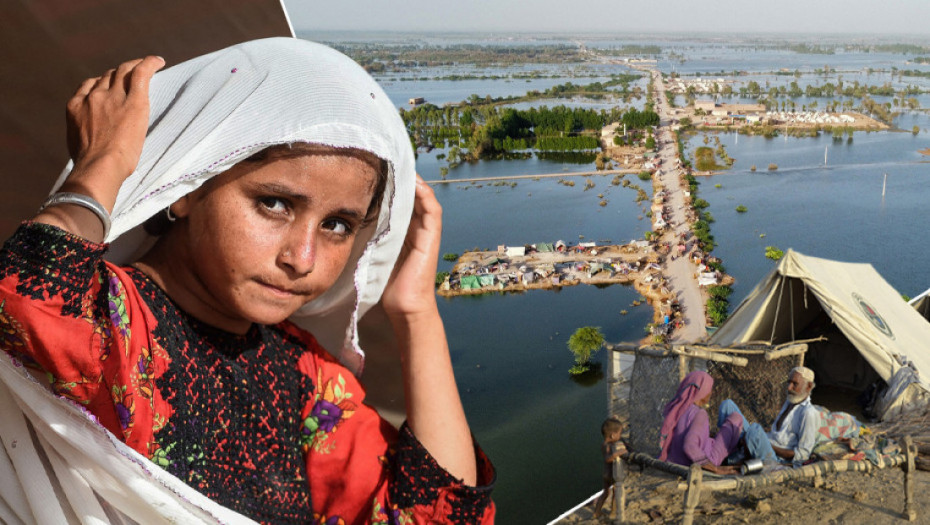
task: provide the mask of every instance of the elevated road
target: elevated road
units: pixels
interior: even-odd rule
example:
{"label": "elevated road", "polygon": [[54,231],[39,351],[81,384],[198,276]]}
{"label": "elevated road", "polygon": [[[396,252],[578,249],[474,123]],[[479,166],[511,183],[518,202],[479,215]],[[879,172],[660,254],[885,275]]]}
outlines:
{"label": "elevated road", "polygon": [[614,170],[607,170],[576,172],[567,172],[540,174],[516,175],[488,177],[464,178],[437,180],[427,180],[427,184],[444,184],[480,182],[507,180],[547,178],[557,178],[586,176],[603,176],[619,174],[637,174],[642,170],[622,169],[616,169]]}

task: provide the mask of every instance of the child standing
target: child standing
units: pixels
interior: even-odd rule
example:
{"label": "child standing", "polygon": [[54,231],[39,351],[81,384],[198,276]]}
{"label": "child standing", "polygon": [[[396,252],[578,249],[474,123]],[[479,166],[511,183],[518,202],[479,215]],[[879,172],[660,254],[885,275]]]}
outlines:
{"label": "child standing", "polygon": [[601,494],[596,501],[594,513],[595,517],[599,517],[603,506],[612,490],[615,482],[613,474],[613,464],[615,460],[627,454],[627,449],[621,438],[624,428],[622,422],[617,418],[612,416],[604,421],[601,428],[602,435],[604,440],[601,448],[604,459],[603,484],[603,489]]}

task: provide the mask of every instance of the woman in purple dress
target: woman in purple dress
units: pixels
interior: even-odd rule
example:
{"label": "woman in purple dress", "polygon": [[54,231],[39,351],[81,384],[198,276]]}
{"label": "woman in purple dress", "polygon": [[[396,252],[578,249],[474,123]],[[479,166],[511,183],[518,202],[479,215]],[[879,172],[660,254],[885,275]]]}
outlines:
{"label": "woman in purple dress", "polygon": [[659,459],[685,465],[699,464],[706,470],[720,474],[729,474],[736,473],[736,468],[720,464],[737,448],[743,425],[742,417],[737,413],[728,414],[715,437],[710,437],[707,409],[713,386],[713,378],[704,371],[695,371],[688,374],[680,384],[675,396],[665,407],[663,411],[664,420],[661,431],[660,442],[662,449]]}

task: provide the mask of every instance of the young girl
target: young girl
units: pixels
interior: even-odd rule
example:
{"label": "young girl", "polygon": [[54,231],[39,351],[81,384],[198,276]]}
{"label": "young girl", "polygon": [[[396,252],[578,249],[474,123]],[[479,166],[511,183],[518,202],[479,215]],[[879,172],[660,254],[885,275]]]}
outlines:
{"label": "young girl", "polygon": [[619,458],[627,454],[628,452],[625,445],[621,440],[624,429],[623,424],[620,420],[613,416],[606,419],[602,424],[601,430],[603,438],[603,442],[601,448],[602,455],[604,459],[603,482],[603,488],[600,495],[595,502],[594,509],[594,517],[600,517],[603,506],[609,496],[612,492],[615,484],[614,475],[614,462]]}
{"label": "young girl", "polygon": [[[269,39],[246,43],[189,61],[155,75],[164,64],[158,56],[131,61],[83,83],[68,104],[68,143],[73,162],[36,218],[23,224],[0,252],[0,327],[4,329],[3,347],[17,358],[46,372],[54,392],[81,405],[126,445],[210,499],[255,520],[268,523],[491,522],[494,512],[489,493],[494,471],[472,440],[457,391],[433,287],[441,228],[441,210],[429,187],[413,173],[413,155],[399,114],[376,83],[353,61],[323,46],[294,39]],[[401,356],[407,420],[398,433],[364,403],[364,391],[351,371],[361,372],[364,357],[358,345],[357,320],[380,298],[393,327]],[[128,517],[143,522],[164,509],[160,504],[143,511],[123,502],[121,492],[140,490],[132,485],[116,490],[92,467],[81,482]],[[138,476],[151,477],[216,518],[218,514],[144,466]],[[39,445],[56,441],[40,434],[61,431],[24,409],[40,436]],[[298,316],[341,361],[331,357],[312,334],[287,319]],[[87,504],[68,490],[65,495],[74,509]],[[118,456],[136,457],[120,445]],[[4,383],[15,381],[4,367]]]}

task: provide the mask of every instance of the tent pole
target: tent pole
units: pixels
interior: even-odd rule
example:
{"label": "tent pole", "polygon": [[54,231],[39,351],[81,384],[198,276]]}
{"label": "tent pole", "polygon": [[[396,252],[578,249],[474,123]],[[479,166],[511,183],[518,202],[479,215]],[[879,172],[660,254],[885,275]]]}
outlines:
{"label": "tent pole", "polygon": [[796,339],[794,319],[793,302],[793,286],[789,285],[789,297],[791,329],[791,339],[792,341]]}
{"label": "tent pole", "polygon": [[779,291],[778,300],[776,304],[776,308],[775,317],[773,320],[772,328],[769,340],[770,343],[774,344],[774,337],[777,324],[784,287],[785,279],[784,275],[781,279]]}

